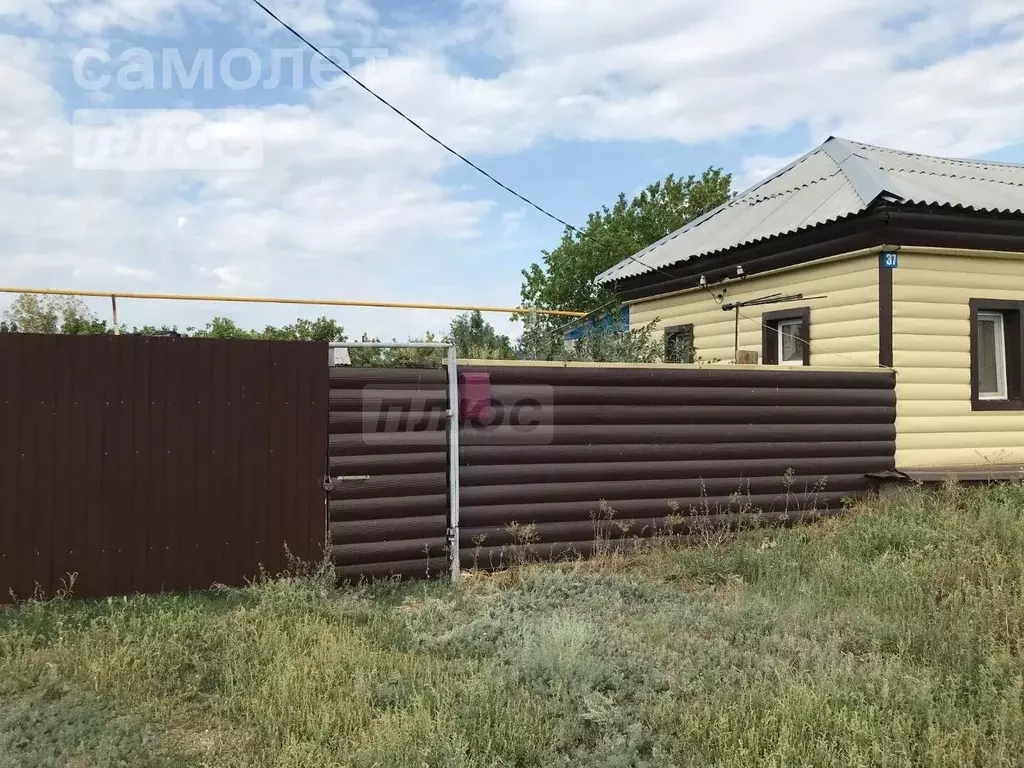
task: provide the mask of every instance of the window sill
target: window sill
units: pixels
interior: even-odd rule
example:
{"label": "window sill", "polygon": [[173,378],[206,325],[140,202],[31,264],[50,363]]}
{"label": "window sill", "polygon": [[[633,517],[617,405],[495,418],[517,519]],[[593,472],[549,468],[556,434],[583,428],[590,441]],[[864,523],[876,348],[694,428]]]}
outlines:
{"label": "window sill", "polygon": [[1016,400],[979,399],[972,399],[972,411],[1009,411],[1024,410],[1024,401]]}

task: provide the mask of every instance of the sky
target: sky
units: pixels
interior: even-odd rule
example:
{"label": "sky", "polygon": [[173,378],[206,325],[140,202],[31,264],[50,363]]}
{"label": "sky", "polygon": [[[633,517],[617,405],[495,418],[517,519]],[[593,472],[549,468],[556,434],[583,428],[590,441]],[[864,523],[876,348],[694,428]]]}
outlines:
{"label": "sky", "polygon": [[[364,92],[330,73],[250,0],[0,0],[0,285],[133,292],[168,292],[517,306],[522,270],[557,244],[563,228],[468,169]],[[582,224],[589,212],[671,173],[685,176],[715,165],[734,174],[736,190],[755,182],[832,135],[904,150],[1024,162],[1024,5],[1018,0],[774,0],[447,0],[263,0],[278,15],[335,56],[373,89],[507,184],[565,220]],[[122,323],[195,325],[222,314],[251,327],[325,314],[338,319],[349,333],[404,339],[446,329],[451,313],[409,310],[345,309],[119,301]],[[501,331],[517,333],[505,314],[487,316]],[[91,303],[101,317],[109,315],[108,302]]]}

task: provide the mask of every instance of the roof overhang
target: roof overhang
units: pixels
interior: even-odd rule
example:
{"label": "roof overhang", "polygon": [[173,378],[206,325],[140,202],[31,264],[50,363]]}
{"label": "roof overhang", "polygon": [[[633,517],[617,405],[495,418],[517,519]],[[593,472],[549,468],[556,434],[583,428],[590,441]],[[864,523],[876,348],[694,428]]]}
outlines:
{"label": "roof overhang", "polygon": [[890,203],[882,201],[865,212],[797,232],[730,249],[674,265],[668,272],[654,271],[612,283],[607,286],[623,301],[631,301],[696,288],[702,275],[710,285],[735,277],[737,267],[742,266],[747,276],[816,261],[848,252],[883,246],[920,246],[1024,253],[1024,215],[1018,214],[979,212],[961,208],[920,206]]}

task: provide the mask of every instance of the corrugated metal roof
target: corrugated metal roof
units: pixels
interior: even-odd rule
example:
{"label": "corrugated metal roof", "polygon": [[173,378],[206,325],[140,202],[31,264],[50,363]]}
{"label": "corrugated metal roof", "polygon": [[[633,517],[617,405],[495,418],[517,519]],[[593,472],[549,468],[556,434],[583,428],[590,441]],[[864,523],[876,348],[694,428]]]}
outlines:
{"label": "corrugated metal roof", "polygon": [[951,206],[978,211],[1024,213],[1024,165],[934,157],[888,149],[832,137],[820,146],[721,206],[597,276],[597,283],[605,283],[639,275],[720,251],[812,227],[863,212],[881,197],[904,203]]}

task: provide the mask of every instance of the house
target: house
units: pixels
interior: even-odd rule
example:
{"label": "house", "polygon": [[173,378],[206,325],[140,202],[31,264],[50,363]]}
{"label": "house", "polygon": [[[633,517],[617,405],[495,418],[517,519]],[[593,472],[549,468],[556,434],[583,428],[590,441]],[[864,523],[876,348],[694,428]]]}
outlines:
{"label": "house", "polygon": [[630,329],[628,307],[609,310],[597,310],[577,319],[566,327],[562,335],[567,349],[573,349],[577,341],[588,336],[596,331],[603,332],[626,332]]}
{"label": "house", "polygon": [[759,364],[894,368],[897,376],[897,466],[901,469],[1024,466],[1024,165],[941,158],[898,151],[832,137],[806,155],[712,211],[601,274],[596,280],[612,288],[628,307],[633,328],[655,321],[666,332],[667,361],[688,362],[671,356],[672,341],[685,334],[699,359],[730,361],[758,356]]}

